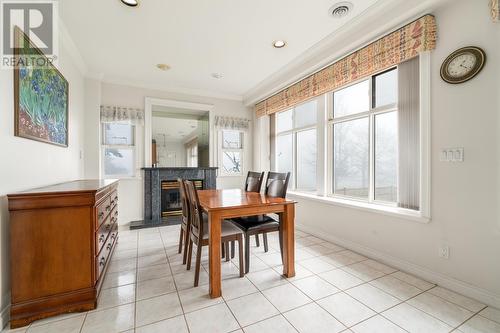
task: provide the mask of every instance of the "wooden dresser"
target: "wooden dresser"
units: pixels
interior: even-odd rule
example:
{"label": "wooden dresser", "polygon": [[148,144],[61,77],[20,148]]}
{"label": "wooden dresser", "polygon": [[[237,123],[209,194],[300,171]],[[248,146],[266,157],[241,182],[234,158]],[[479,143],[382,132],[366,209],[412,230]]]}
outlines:
{"label": "wooden dresser", "polygon": [[118,225],[117,194],[118,180],[82,180],[59,184],[8,195],[8,202],[10,214],[10,258],[11,280],[11,328],[27,325],[35,320],[63,313],[90,310],[96,308],[98,295],[118,237]]}

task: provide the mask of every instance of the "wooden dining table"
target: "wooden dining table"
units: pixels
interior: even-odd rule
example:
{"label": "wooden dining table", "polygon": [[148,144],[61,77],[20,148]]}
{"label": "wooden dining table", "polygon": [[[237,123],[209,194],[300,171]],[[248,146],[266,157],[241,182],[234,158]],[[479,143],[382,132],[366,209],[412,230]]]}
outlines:
{"label": "wooden dining table", "polygon": [[250,216],[274,213],[278,214],[280,217],[283,251],[282,255],[283,261],[283,274],[286,278],[295,276],[295,269],[294,265],[295,257],[294,223],[295,213],[295,201],[286,198],[270,197],[260,193],[249,192],[239,189],[222,189],[218,190],[199,190],[198,194],[201,206],[208,216],[209,242],[209,293],[212,298],[222,297],[221,278],[221,224],[223,220],[237,217]]}

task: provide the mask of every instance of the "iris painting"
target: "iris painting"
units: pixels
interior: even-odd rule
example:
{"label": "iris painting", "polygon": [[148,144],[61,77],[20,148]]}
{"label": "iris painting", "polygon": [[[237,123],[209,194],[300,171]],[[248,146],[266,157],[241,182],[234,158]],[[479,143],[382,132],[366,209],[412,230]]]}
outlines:
{"label": "iris painting", "polygon": [[48,60],[44,66],[30,66],[21,60],[27,55],[46,59],[41,52],[30,44],[28,37],[21,32],[18,36],[18,38],[24,39],[24,44],[18,44],[26,46],[18,49],[19,53],[17,55],[20,60],[14,74],[15,77],[16,117],[15,135],[22,137],[67,147],[68,145],[68,83],[62,75]]}

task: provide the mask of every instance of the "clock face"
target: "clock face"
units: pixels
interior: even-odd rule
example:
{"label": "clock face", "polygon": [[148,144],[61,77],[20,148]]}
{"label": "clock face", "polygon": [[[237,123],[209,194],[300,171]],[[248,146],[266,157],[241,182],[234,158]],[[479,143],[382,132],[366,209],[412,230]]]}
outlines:
{"label": "clock face", "polygon": [[471,53],[464,53],[457,56],[453,59],[450,62],[447,70],[449,75],[456,78],[461,77],[466,75],[473,70],[475,65],[477,61],[476,56]]}
{"label": "clock face", "polygon": [[471,47],[465,47],[455,51],[445,59],[441,67],[441,76],[444,81],[454,84],[466,82],[478,74],[485,64],[486,56],[483,50],[477,47]]}

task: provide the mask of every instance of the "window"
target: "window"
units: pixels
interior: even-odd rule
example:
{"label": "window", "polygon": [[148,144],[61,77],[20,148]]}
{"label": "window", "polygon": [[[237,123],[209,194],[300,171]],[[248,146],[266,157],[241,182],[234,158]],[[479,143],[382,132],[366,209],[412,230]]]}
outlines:
{"label": "window", "polygon": [[136,173],[135,163],[136,159],[135,134],[135,126],[127,123],[113,122],[102,123],[102,151],[103,155],[102,160],[102,170],[104,178],[118,178],[135,177]]}
{"label": "window", "polygon": [[315,192],[317,188],[316,166],[317,162],[317,125],[318,103],[316,99],[289,110],[278,113],[276,116],[275,160],[275,169],[279,172],[292,172],[291,183],[291,188],[298,191]]}
{"label": "window", "polygon": [[221,174],[228,176],[234,176],[232,175],[241,176],[243,173],[242,167],[243,151],[243,147],[244,143],[243,140],[244,134],[242,131],[234,130],[222,130],[219,135],[220,143],[219,148],[220,152],[219,157],[219,164],[221,167]]}
{"label": "window", "polygon": [[333,118],[330,122],[333,142],[332,171],[332,194],[337,196],[396,205],[398,197],[398,146],[397,69],[392,69],[355,84],[341,89],[333,93]]}
{"label": "window", "polygon": [[193,139],[185,145],[186,149],[187,167],[198,167],[198,143],[197,139]]}

